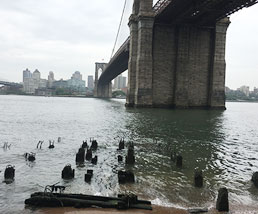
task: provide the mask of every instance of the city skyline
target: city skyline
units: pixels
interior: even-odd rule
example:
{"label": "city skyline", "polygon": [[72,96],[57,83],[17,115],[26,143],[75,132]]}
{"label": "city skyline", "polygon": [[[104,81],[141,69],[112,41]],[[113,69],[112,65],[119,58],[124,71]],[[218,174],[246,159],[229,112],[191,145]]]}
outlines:
{"label": "city skyline", "polygon": [[[3,18],[0,22],[2,27],[0,38],[0,79],[16,82],[22,82],[22,78],[21,71],[28,67],[33,68],[37,68],[43,73],[54,71],[57,79],[68,79],[72,71],[80,71],[85,78],[90,75],[94,75],[95,70],[95,62],[108,62],[114,43],[124,1],[118,1],[120,0],[87,2],[80,0],[73,2],[62,2],[54,0],[36,1],[29,0],[25,2],[11,1],[3,1],[0,9],[0,13]],[[231,16],[231,23],[228,29],[227,37],[226,56],[226,86],[235,89],[242,85],[248,85],[252,88],[258,85],[258,63],[256,59],[258,54],[258,42],[255,41],[258,34],[258,28],[255,22],[258,17],[258,4],[244,9]],[[131,12],[132,1],[129,1],[126,7],[125,16],[122,25],[121,34],[118,40],[117,49],[122,44],[129,34],[129,30],[127,25],[129,16]],[[115,15],[112,11],[118,11]],[[73,14],[68,17],[67,14]],[[97,12],[101,10],[101,14]]]}

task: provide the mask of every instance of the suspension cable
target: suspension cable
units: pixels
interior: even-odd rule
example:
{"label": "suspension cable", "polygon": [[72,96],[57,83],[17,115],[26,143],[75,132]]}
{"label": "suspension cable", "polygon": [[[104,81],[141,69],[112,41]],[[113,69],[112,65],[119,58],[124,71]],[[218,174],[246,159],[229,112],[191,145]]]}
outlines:
{"label": "suspension cable", "polygon": [[119,35],[122,22],[125,10],[126,6],[127,0],[125,0],[123,9],[120,21],[117,33],[114,45],[112,51],[110,59],[111,59],[114,53],[115,47],[118,39],[118,35]]}

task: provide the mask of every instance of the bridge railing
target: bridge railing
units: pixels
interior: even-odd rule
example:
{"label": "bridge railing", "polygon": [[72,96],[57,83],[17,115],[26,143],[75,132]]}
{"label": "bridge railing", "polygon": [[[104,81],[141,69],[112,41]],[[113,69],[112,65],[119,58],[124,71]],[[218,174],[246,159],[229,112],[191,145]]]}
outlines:
{"label": "bridge railing", "polygon": [[155,14],[156,15],[162,12],[172,0],[158,0],[158,2],[153,6],[153,10]]}

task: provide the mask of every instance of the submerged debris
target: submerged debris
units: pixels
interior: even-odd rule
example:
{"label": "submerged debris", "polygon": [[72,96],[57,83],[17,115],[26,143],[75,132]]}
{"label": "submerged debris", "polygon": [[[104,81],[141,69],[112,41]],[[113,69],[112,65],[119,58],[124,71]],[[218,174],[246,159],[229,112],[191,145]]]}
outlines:
{"label": "submerged debris", "polygon": [[24,155],[25,159],[31,162],[35,161],[36,157],[35,159],[36,154],[32,152],[30,153],[25,153]]}
{"label": "submerged debris", "polygon": [[[25,204],[28,205],[40,207],[98,207],[105,208],[128,209],[141,209],[152,210],[151,201],[139,200],[137,196],[133,194],[122,195],[118,195],[118,197],[110,197],[76,194],[53,193],[52,188],[54,188],[57,186],[49,186],[44,192],[36,192],[32,194],[30,198],[25,200]],[[46,191],[49,190],[49,192]]]}

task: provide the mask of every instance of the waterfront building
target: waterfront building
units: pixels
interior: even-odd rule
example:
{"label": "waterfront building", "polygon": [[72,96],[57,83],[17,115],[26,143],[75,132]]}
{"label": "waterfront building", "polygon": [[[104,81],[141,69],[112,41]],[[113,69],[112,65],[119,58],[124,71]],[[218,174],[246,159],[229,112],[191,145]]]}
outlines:
{"label": "waterfront building", "polygon": [[85,90],[85,82],[86,81],[82,80],[82,76],[79,71],[77,71],[72,75],[71,79],[67,80],[68,87],[73,88],[80,90]]}
{"label": "waterfront building", "polygon": [[88,78],[88,89],[93,90],[94,88],[94,82],[93,75],[89,75]]}
{"label": "waterfront building", "polygon": [[68,81],[61,79],[58,81],[54,81],[53,83],[53,87],[56,88],[68,88]]}
{"label": "waterfront building", "polygon": [[241,86],[241,87],[236,90],[243,92],[246,96],[249,96],[250,92],[249,90],[249,86]]}

